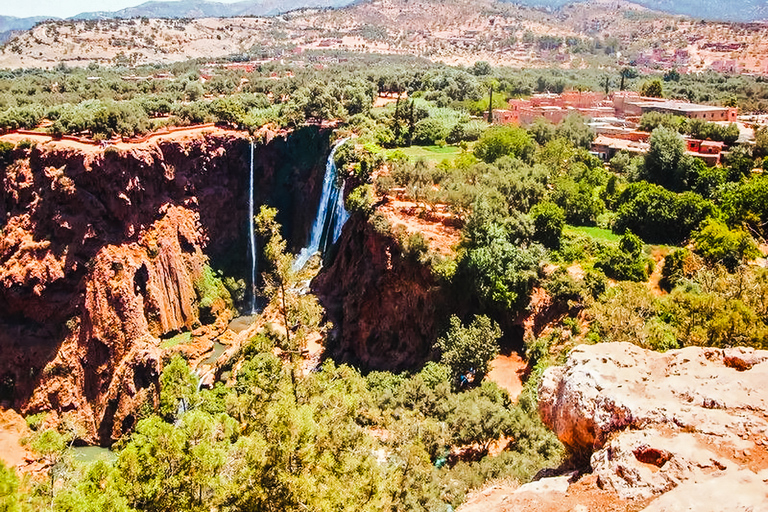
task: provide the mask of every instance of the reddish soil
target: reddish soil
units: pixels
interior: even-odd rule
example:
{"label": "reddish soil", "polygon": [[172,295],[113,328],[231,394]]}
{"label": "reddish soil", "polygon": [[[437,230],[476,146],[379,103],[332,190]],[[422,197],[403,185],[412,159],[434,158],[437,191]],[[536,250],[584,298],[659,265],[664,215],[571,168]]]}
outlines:
{"label": "reddish soil", "polygon": [[660,288],[659,283],[662,277],[663,260],[669,252],[666,248],[653,248],[651,255],[655,263],[654,269],[649,278],[647,285],[650,291],[657,296],[661,296],[666,293]]}
{"label": "reddish soil", "polygon": [[414,202],[402,200],[387,195],[387,202],[376,210],[384,215],[393,227],[400,225],[404,226],[408,234],[421,233],[429,243],[430,249],[447,256],[453,255],[460,240],[460,232],[457,220],[454,216],[444,210],[444,205],[437,205],[434,211],[424,210]]}
{"label": "reddish soil", "polygon": [[487,378],[495,383],[500,387],[508,391],[510,397],[513,401],[517,399],[521,392],[523,387],[522,378],[527,368],[527,364],[518,353],[513,352],[508,355],[500,354],[492,361],[491,366],[492,370],[488,373]]}
{"label": "reddish soil", "polygon": [[644,501],[630,501],[621,499],[617,494],[597,488],[595,475],[587,474],[569,486],[568,490],[564,493],[554,491],[544,492],[524,492],[513,494],[519,486],[513,481],[495,482],[470,494],[465,503],[456,512],[487,512],[491,510],[495,512],[561,512],[568,511],[597,512],[635,512],[643,509],[649,503]]}
{"label": "reddish soil", "polygon": [[[113,144],[109,143],[109,147],[114,147],[122,150],[126,150],[149,145],[160,140],[172,141],[180,141],[197,137],[203,134],[210,134],[223,135],[234,131],[216,127],[198,127],[169,133],[158,133],[151,136],[146,141],[139,143],[127,143],[121,142]],[[38,135],[12,133],[0,136],[0,141],[17,143],[23,140],[29,140],[37,143],[46,144],[51,144],[54,148],[75,149],[81,151],[94,153],[103,152],[103,148],[97,145],[93,145],[64,139],[59,140],[55,140],[49,135],[42,133]]]}

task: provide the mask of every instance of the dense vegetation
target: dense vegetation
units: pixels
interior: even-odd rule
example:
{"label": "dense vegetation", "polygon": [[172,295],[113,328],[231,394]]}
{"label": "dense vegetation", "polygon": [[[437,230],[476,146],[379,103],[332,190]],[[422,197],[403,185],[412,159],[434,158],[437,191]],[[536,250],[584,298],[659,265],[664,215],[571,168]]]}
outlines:
{"label": "dense vegetation", "polygon": [[[132,434],[117,445],[117,461],[80,465],[69,459],[68,445],[78,438],[77,425],[63,420],[57,430],[39,428],[30,442],[55,468],[46,481],[21,481],[0,465],[0,508],[7,510],[382,510],[442,510],[460,503],[467,490],[493,478],[529,479],[538,469],[560,463],[563,449],[537,418],[535,388],[540,371],[578,342],[627,341],[660,351],[690,345],[764,347],[768,326],[768,270],[753,265],[768,225],[768,181],[757,171],[768,154],[768,135],[759,131],[756,147],[732,146],[723,167],[710,167],[686,154],[681,132],[734,143],[733,131],[656,115],[642,120],[653,131],[649,152],[642,157],[619,153],[607,165],[588,151],[593,133],[580,117],[572,116],[558,126],[539,121],[530,127],[490,127],[477,116],[488,108],[487,89],[495,87],[495,98],[577,86],[600,90],[606,73],[496,70],[483,65],[462,69],[422,64],[375,66],[354,62],[325,71],[299,70],[294,77],[269,80],[270,66],[247,75],[222,71],[206,83],[199,82],[195,64],[174,65],[175,81],[126,82],[119,79],[120,70],[104,69],[8,72],[0,77],[0,125],[33,127],[46,116],[54,133],[86,131],[101,137],[139,133],[159,124],[219,120],[253,129],[267,122],[289,127],[314,119],[342,119],[341,131],[357,137],[336,152],[339,166],[357,186],[348,194],[347,207],[356,215],[366,217],[378,232],[400,239],[403,257],[430,267],[442,291],[463,298],[462,311],[442,320],[444,330],[433,342],[435,360],[410,373],[368,372],[327,361],[315,372],[302,372],[300,353],[310,331],[323,331],[323,311],[313,296],[297,293],[297,277],[272,208],[263,208],[255,222],[266,261],[265,292],[281,327],[255,336],[228,365],[231,385],[197,391],[197,379],[181,357],[167,361],[156,396]],[[421,234],[400,231],[376,211],[375,202],[394,189],[426,216],[445,209],[461,227],[461,241],[451,256],[434,254]],[[665,94],[725,102],[735,93],[741,105],[764,105],[766,94],[754,78],[682,77],[664,84]],[[485,377],[500,341],[516,345],[529,359],[531,376],[518,403]],[[560,321],[537,338],[515,339],[512,320],[529,305],[532,290],[544,289],[560,312]],[[196,287],[201,299],[228,299],[230,288],[208,268]],[[372,108],[373,99],[382,91],[409,92],[384,107]],[[426,145],[439,158],[421,159],[409,156]],[[2,145],[0,159],[5,165],[13,153],[13,145]],[[490,446],[500,440],[508,447],[491,457]],[[627,86],[640,87],[644,79],[628,79]]]}
{"label": "dense vegetation", "polygon": [[[309,119],[348,118],[367,113],[377,92],[399,91],[419,94],[438,108],[451,107],[455,112],[476,115],[488,110],[488,88],[495,88],[494,107],[503,109],[505,98],[528,95],[535,92],[561,92],[566,89],[610,91],[622,88],[640,90],[650,82],[635,72],[588,70],[579,71],[494,69],[481,62],[469,68],[453,68],[416,59],[354,54],[327,55],[321,52],[307,52],[302,57],[308,64],[343,58],[346,62],[318,70],[313,67],[273,63],[265,64],[250,73],[221,67],[207,68],[203,62],[192,61],[165,66],[148,66],[137,68],[115,68],[92,65],[84,69],[73,69],[62,66],[54,70],[26,70],[0,71],[0,129],[34,128],[45,118],[54,123],[45,130],[55,134],[84,132],[100,138],[137,135],[166,124],[181,124],[222,121],[253,129],[270,122],[283,126],[297,125]],[[711,73],[698,76],[677,74],[665,76],[663,95],[699,102],[737,105],[744,111],[765,111],[768,106],[768,90],[758,77],[728,76]],[[428,143],[432,140],[459,141],[465,133],[446,131],[438,116],[430,116],[408,142]],[[417,111],[402,114],[419,117]],[[478,130],[468,125],[469,135]],[[138,76],[146,79],[126,79]]]}

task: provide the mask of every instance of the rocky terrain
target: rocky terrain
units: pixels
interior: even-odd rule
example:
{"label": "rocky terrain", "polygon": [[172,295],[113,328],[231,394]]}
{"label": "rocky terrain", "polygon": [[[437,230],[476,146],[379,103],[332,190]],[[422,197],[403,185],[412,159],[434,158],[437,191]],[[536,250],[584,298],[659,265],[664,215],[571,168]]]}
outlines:
{"label": "rocky terrain", "polygon": [[[2,177],[3,187],[0,209],[4,220],[0,257],[0,348],[4,355],[0,364],[1,400],[25,414],[48,409],[60,413],[74,411],[88,430],[85,440],[103,442],[114,440],[133,425],[140,405],[155,399],[156,383],[166,351],[160,347],[161,339],[192,329],[204,352],[212,348],[212,339],[222,333],[231,314],[224,304],[215,302],[201,319],[198,283],[206,263],[235,275],[246,268],[247,192],[249,157],[247,134],[230,133],[224,136],[201,135],[182,141],[162,140],[125,149],[112,148],[87,152],[51,144],[15,149]],[[256,203],[269,201],[286,206],[318,198],[328,147],[328,135],[311,126],[290,135],[279,135],[255,148]],[[302,245],[313,213],[305,209],[286,207],[283,222],[294,245]]]}
{"label": "rocky terrain", "polygon": [[[648,351],[625,342],[578,346],[571,352],[565,366],[548,368],[538,389],[541,417],[576,457],[589,463],[590,473],[581,477],[576,473],[540,480],[516,489],[488,489],[485,504],[493,497],[499,502],[490,510],[643,510],[649,512],[693,510],[702,511],[748,511],[768,509],[768,393],[764,385],[768,376],[768,352],[742,348],[722,349],[693,347],[661,353]],[[481,495],[469,501],[466,510],[483,502]],[[550,508],[535,507],[543,502]]]}
{"label": "rocky terrain", "polygon": [[[452,64],[470,64],[482,60],[498,65],[579,68],[590,65],[596,57],[599,65],[628,63],[633,54],[652,48],[671,51],[684,50],[692,57],[686,64],[691,70],[706,69],[714,60],[737,60],[746,72],[765,72],[766,26],[757,24],[702,23],[677,16],[662,14],[622,0],[596,0],[568,5],[554,11],[486,0],[479,3],[466,0],[436,1],[377,0],[357,3],[338,10],[303,9],[274,18],[128,19],[112,20],[50,21],[39,25],[7,42],[0,53],[0,67],[52,67],[62,62],[69,65],[169,63],[195,58],[214,58],[243,53],[259,59],[265,48],[279,59],[304,59],[296,53],[305,50],[337,50],[418,56]],[[618,41],[623,47],[622,56],[607,57],[604,48],[598,47],[592,52],[561,44],[566,38],[588,44]],[[536,43],[541,36],[561,38],[560,45],[553,49]],[[711,44],[733,43],[738,46],[712,49]]]}

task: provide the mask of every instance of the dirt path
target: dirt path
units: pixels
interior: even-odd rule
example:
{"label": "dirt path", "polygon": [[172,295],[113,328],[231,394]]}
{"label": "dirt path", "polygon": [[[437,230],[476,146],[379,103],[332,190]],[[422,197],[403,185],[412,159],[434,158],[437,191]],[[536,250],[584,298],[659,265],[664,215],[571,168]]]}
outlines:
{"label": "dirt path", "polygon": [[[238,133],[246,133],[217,127],[193,127],[193,128],[167,133],[159,133],[151,135],[148,140],[138,143],[129,143],[121,142],[108,145],[118,149],[125,150],[136,148],[145,147],[160,140],[172,140],[177,141],[199,137],[205,134],[213,134],[218,135]],[[104,148],[97,145],[93,145],[65,139],[55,140],[49,135],[45,134],[34,135],[28,134],[10,133],[0,137],[0,141],[11,142],[15,144],[24,140],[28,140],[42,144],[50,144],[55,148],[75,149],[84,152],[103,152]]]}
{"label": "dirt path", "polygon": [[661,289],[659,284],[662,277],[663,264],[665,256],[669,253],[669,249],[659,248],[652,249],[651,255],[655,262],[654,269],[649,278],[647,285],[650,291],[657,296],[661,296],[666,293]]}

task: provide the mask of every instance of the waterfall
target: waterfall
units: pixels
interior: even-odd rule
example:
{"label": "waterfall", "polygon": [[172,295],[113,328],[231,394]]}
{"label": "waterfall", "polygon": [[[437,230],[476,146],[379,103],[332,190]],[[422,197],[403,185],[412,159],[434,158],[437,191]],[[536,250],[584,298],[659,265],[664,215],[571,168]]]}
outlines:
{"label": "waterfall", "polygon": [[329,246],[336,242],[341,233],[341,229],[349,216],[344,206],[344,199],[343,186],[339,187],[337,183],[337,169],[335,163],[335,154],[337,149],[349,139],[345,138],[339,141],[333,148],[327,160],[320,200],[315,218],[311,228],[309,242],[300,252],[293,263],[293,270],[300,270],[315,253],[319,252],[323,254]]}
{"label": "waterfall", "polygon": [[253,160],[254,154],[254,150],[253,139],[250,142],[250,176],[248,202],[249,234],[249,238],[251,265],[251,287],[250,314],[256,314],[256,287],[257,265],[254,218],[254,164]]}
{"label": "waterfall", "polygon": [[341,187],[338,196],[335,209],[336,209],[334,219],[334,229],[331,243],[336,243],[341,234],[343,226],[349,218],[349,213],[346,209],[344,203],[344,194],[346,182]]}

